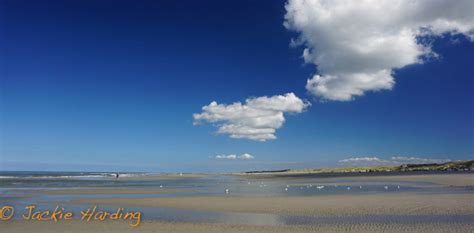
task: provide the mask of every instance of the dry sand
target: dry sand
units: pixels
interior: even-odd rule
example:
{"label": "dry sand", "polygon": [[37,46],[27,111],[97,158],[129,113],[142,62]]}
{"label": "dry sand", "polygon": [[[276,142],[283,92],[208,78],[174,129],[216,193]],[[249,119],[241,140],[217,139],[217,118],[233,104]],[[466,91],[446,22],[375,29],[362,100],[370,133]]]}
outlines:
{"label": "dry sand", "polygon": [[433,214],[438,215],[474,215],[474,196],[471,194],[423,194],[404,193],[400,194],[378,194],[356,195],[335,195],[300,197],[211,197],[186,197],[144,198],[129,198],[89,199],[76,200],[72,203],[103,205],[133,206],[154,207],[160,207],[214,211],[256,213],[289,214],[294,215],[317,216],[349,216],[372,215],[384,214],[385,215],[429,215]]}
{"label": "dry sand", "polygon": [[442,223],[416,224],[382,224],[372,223],[350,224],[327,224],[282,226],[262,226],[240,225],[217,224],[197,223],[147,221],[135,228],[131,228],[124,222],[91,222],[87,223],[79,221],[72,221],[56,223],[50,222],[32,222],[14,221],[12,222],[0,222],[0,231],[7,233],[24,233],[28,232],[41,233],[87,233],[91,232],[110,233],[208,233],[288,233],[322,232],[321,233],[345,232],[360,233],[373,232],[402,233],[406,232],[431,233],[444,233],[446,232],[473,233],[473,224]]}

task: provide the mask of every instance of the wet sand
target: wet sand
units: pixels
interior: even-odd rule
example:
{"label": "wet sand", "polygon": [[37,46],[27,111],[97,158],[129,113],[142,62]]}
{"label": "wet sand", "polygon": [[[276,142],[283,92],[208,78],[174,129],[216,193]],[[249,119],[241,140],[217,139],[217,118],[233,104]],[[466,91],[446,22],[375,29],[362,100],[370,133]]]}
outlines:
{"label": "wet sand", "polygon": [[[213,211],[249,213],[262,213],[309,216],[350,216],[373,215],[474,215],[474,195],[470,193],[450,193],[442,194],[404,192],[398,193],[354,194],[323,195],[313,196],[260,197],[220,196],[206,196],[184,197],[114,198],[78,199],[73,201],[74,204],[151,207],[159,207],[183,209]],[[474,181],[474,174],[465,174],[418,175],[400,176],[347,177],[346,182],[376,182],[381,180],[396,182],[429,182],[441,185],[471,186]],[[334,178],[322,178],[327,182],[331,182]],[[311,178],[312,183],[318,181]],[[298,178],[303,181],[308,179]]]}
{"label": "wet sand", "polygon": [[[403,183],[409,183],[411,187],[437,187],[441,186],[452,187],[461,187],[459,188],[467,187],[474,188],[474,173],[469,174],[439,174],[427,175],[423,174],[417,175],[400,175],[378,176],[359,176],[353,177],[349,176],[345,177],[310,178],[303,177],[291,178],[285,178],[288,180],[297,181],[301,181],[301,183],[295,183],[303,186],[320,182],[321,184],[325,184],[325,183],[350,186],[353,185],[372,185],[376,184],[381,185],[395,185]],[[267,177],[266,180],[282,179],[277,176],[275,177]]]}
{"label": "wet sand", "polygon": [[355,174],[358,176],[352,176],[349,174],[346,176],[342,175],[337,177],[318,177],[318,174],[293,174],[289,173],[287,174],[284,173],[280,174],[253,174],[237,175],[240,177],[252,179],[266,179],[273,180],[271,179],[286,180],[305,180],[309,179],[314,182],[329,182],[336,181],[342,179],[348,181],[344,184],[350,184],[350,182],[361,182],[372,183],[383,180],[385,183],[386,181],[393,182],[430,182],[438,185],[462,187],[469,186],[474,186],[474,173],[445,174],[415,174],[411,173],[406,175],[391,175],[388,173],[384,175],[378,175],[376,176],[368,174]]}
{"label": "wet sand", "polygon": [[29,191],[32,193],[36,193],[52,195],[79,195],[112,194],[164,194],[175,193],[192,192],[196,191],[192,189],[181,189],[159,188],[82,188],[76,189],[61,189],[41,190]]}
{"label": "wet sand", "polygon": [[414,175],[392,176],[380,176],[382,177],[377,176],[371,177],[372,176],[360,177],[351,177],[347,179],[356,182],[360,181],[369,182],[373,181],[380,180],[395,182],[429,182],[440,185],[449,186],[455,186],[459,187],[474,186],[474,172],[469,174],[443,174],[421,175]]}
{"label": "wet sand", "polygon": [[191,174],[187,173],[181,174],[182,175],[178,174],[170,173],[172,174],[160,174],[152,175],[140,176],[120,177],[119,180],[124,180],[128,181],[133,180],[145,181],[156,180],[172,180],[187,179],[204,178],[210,176],[207,174]]}
{"label": "wet sand", "polygon": [[401,233],[405,232],[434,233],[454,232],[465,233],[472,232],[474,226],[467,224],[452,223],[448,224],[444,223],[402,224],[389,224],[371,223],[349,224],[344,223],[336,224],[295,225],[293,226],[262,226],[240,225],[218,224],[199,223],[173,222],[146,221],[136,228],[131,228],[124,222],[90,222],[72,221],[56,223],[52,222],[33,222],[25,223],[21,221],[1,222],[0,226],[1,232],[16,233],[32,232],[39,233],[61,233],[65,232],[74,233],[99,232],[104,233],[157,233],[161,232],[166,233],[187,233],[191,232],[196,233],[244,233],[291,233],[318,232],[325,233],[346,232],[359,233],[374,232]]}
{"label": "wet sand", "polygon": [[291,215],[312,216],[351,216],[374,215],[474,215],[474,196],[471,194],[427,194],[399,193],[396,194],[339,195],[314,196],[296,197],[222,197],[218,196],[212,197],[207,196],[197,197],[133,198],[83,199],[72,201],[77,204],[107,205],[120,206],[159,207],[198,210],[231,212],[252,213],[287,214]]}
{"label": "wet sand", "polygon": [[[419,222],[415,221],[402,224],[396,221],[370,221],[370,216],[435,216],[474,216],[474,195],[470,192],[436,193],[399,192],[395,193],[371,193],[335,194],[308,196],[233,196],[232,193],[207,196],[159,197],[138,198],[134,197],[106,198],[81,198],[80,195],[103,194],[142,194],[175,193],[192,191],[194,189],[152,188],[120,188],[101,188],[61,189],[41,191],[48,195],[62,194],[67,195],[78,195],[78,199],[72,200],[72,204],[77,204],[109,206],[148,207],[159,207],[189,210],[244,213],[258,213],[289,216],[329,217],[334,216],[368,216],[367,220],[355,222],[319,222],[302,225],[266,225],[220,223],[159,221],[144,219],[139,227],[135,228],[130,227],[127,222],[116,221],[102,222],[93,222],[71,221],[57,223],[51,222],[26,222],[18,220],[10,222],[0,222],[0,232],[18,233],[23,232],[69,232],[73,233],[92,232],[115,232],[119,233],[134,232],[187,232],[204,232],[208,233],[221,232],[251,233],[282,232],[365,232],[474,232],[474,223],[459,221],[452,222],[440,221]],[[281,180],[283,185],[287,179],[303,183],[307,182],[314,183],[320,182],[331,183],[345,182],[349,184],[361,183],[398,182],[424,182],[428,185],[455,186],[459,187],[447,187],[447,189],[456,189],[460,187],[473,186],[473,174],[446,174],[441,175],[373,176],[364,177],[310,178],[304,177],[294,178],[268,177],[264,179]]]}

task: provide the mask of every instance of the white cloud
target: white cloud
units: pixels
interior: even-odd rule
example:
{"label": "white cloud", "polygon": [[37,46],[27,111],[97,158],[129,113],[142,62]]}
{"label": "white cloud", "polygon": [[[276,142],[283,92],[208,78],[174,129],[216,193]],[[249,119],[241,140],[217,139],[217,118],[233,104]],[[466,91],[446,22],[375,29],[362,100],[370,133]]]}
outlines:
{"label": "white cloud", "polygon": [[215,158],[218,159],[226,159],[233,160],[237,159],[237,155],[233,154],[229,154],[231,155],[216,155]]}
{"label": "white cloud", "polygon": [[423,57],[436,56],[429,43],[421,43],[419,39],[423,36],[440,36],[446,33],[453,34],[463,34],[474,42],[474,18],[473,10],[474,4],[472,0],[363,0],[359,1],[349,0],[289,0],[285,7],[287,11],[284,24],[286,28],[299,32],[299,38],[291,41],[290,46],[301,45],[305,47],[303,55],[305,62],[317,65],[319,74],[315,75],[307,81],[306,87],[309,92],[323,99],[345,101],[350,100],[356,96],[361,96],[367,91],[390,90],[395,83],[392,70],[412,64],[418,64],[423,63]]}
{"label": "white cloud", "polygon": [[340,164],[352,166],[364,166],[387,165],[391,165],[412,164],[419,164],[440,163],[449,162],[449,159],[444,159],[422,158],[418,157],[398,156],[394,156],[387,160],[378,158],[379,157],[354,157],[346,159],[340,160],[338,161]]}
{"label": "white cloud", "polygon": [[352,157],[354,158],[350,158],[337,161],[340,163],[340,164],[354,166],[374,166],[379,165],[392,164],[392,162],[390,161],[381,159],[377,157]]}
{"label": "white cloud", "polygon": [[235,155],[237,154],[221,155],[217,155],[213,158],[217,159],[234,160],[250,160],[256,158],[250,154],[246,153],[243,154],[239,156]]}
{"label": "white cloud", "polygon": [[254,156],[250,155],[252,154],[245,153],[243,154],[238,158],[245,160],[255,159],[254,158]]}
{"label": "white cloud", "polygon": [[357,157],[355,158],[350,158],[341,160],[338,162],[349,162],[366,161],[370,162],[375,161],[382,161],[379,158],[375,157]]}
{"label": "white cloud", "polygon": [[292,93],[288,93],[284,95],[277,95],[269,97],[265,96],[256,98],[247,98],[244,104],[237,102],[229,105],[223,104],[219,104],[214,101],[203,107],[201,113],[192,114],[196,125],[203,121],[217,124],[218,129],[217,134],[228,134],[232,138],[243,138],[260,141],[264,141],[276,138],[275,134],[276,130],[282,127],[285,120],[284,113],[301,113],[311,104],[302,100]]}

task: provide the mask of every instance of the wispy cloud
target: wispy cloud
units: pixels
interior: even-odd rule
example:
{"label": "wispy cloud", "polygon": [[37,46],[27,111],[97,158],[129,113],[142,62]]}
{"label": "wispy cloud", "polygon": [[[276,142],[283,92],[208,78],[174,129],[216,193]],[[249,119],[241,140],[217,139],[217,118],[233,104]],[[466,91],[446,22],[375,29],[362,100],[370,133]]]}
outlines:
{"label": "wispy cloud", "polygon": [[304,46],[303,58],[305,62],[317,65],[318,74],[307,80],[306,89],[314,95],[327,100],[347,101],[362,95],[367,91],[389,90],[393,88],[395,82],[392,70],[412,64],[422,64],[429,57],[437,57],[430,43],[423,42],[422,38],[427,36],[434,37],[446,34],[462,34],[474,42],[473,0],[458,0],[454,1],[444,0],[437,1],[423,0],[374,0],[362,1],[340,0],[289,0],[286,6],[285,27],[299,33],[299,38],[291,40],[290,46]]}
{"label": "wispy cloud", "polygon": [[239,155],[239,156],[235,154],[221,155],[217,155],[213,157],[210,158],[212,158],[224,160],[250,160],[255,158],[255,157],[248,153],[246,153]]}
{"label": "wispy cloud", "polygon": [[369,166],[384,165],[393,164],[394,162],[392,161],[381,159],[377,157],[373,156],[373,157],[368,156],[370,157],[354,157],[341,160],[338,161],[340,164],[354,166]]}
{"label": "wispy cloud", "polygon": [[261,141],[276,139],[276,130],[282,127],[285,120],[284,113],[301,113],[310,105],[307,101],[302,100],[292,93],[288,93],[284,95],[277,95],[269,97],[266,96],[246,99],[245,103],[237,102],[229,105],[223,104],[219,104],[214,101],[203,107],[201,113],[193,114],[194,123],[198,124],[204,121],[216,124],[218,128],[217,134],[228,134],[232,138],[242,138]]}
{"label": "wispy cloud", "polygon": [[366,166],[389,165],[398,165],[410,163],[411,164],[439,163],[449,162],[449,159],[443,159],[423,158],[419,157],[399,156],[394,156],[389,159],[382,159],[378,157],[374,156],[370,156],[366,157],[353,157],[345,159],[339,160],[338,163],[342,165],[353,166]]}
{"label": "wispy cloud", "polygon": [[374,161],[376,162],[383,161],[376,157],[356,157],[354,158],[350,158],[341,160],[338,162],[357,162],[361,161],[368,162],[374,162]]}

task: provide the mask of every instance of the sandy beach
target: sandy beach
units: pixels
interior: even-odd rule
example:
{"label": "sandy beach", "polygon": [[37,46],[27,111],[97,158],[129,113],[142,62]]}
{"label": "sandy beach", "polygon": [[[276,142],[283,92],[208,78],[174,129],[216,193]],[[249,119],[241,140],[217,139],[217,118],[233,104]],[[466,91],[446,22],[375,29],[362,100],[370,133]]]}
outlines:
{"label": "sandy beach", "polygon": [[74,201],[74,203],[100,205],[158,207],[229,212],[285,214],[311,216],[346,216],[350,215],[354,216],[367,215],[437,215],[441,214],[460,215],[474,215],[474,196],[471,194],[443,194],[433,195],[429,194],[425,195],[419,194],[385,194],[383,195],[377,194],[371,195],[337,195],[310,197],[192,197],[170,198],[119,198],[97,199],[83,199]]}
{"label": "sandy beach", "polygon": [[107,194],[166,194],[173,193],[192,192],[196,190],[190,189],[184,189],[162,188],[79,188],[77,189],[59,189],[32,191],[32,193],[37,193],[52,195],[74,195]]}
{"label": "sandy beach", "polygon": [[[350,184],[355,182],[364,183],[377,183],[390,181],[394,183],[399,182],[418,182],[431,183],[434,185],[441,185],[459,187],[474,186],[474,174],[471,173],[467,174],[419,174],[395,175],[387,174],[382,176],[380,175],[375,176],[360,174],[357,176],[350,176],[351,174],[339,177],[333,177],[329,176],[324,178],[318,177],[318,174],[312,173],[301,174],[285,173],[280,174],[239,174],[235,176],[251,179],[260,179],[267,180],[275,179],[286,180],[310,180],[314,182],[329,182],[327,183],[335,182],[339,184]],[[338,182],[343,177],[346,182]]]}
{"label": "sandy beach", "polygon": [[[379,180],[389,181],[394,182],[429,182],[440,185],[457,187],[474,186],[474,174],[434,174],[426,175],[422,174],[420,175],[410,175],[388,176],[371,176],[351,177],[347,177],[348,180],[352,182],[375,182]],[[328,180],[334,179],[333,177]]]}
{"label": "sandy beach", "polygon": [[184,173],[178,174],[174,173],[170,173],[168,174],[154,174],[143,176],[134,176],[122,177],[118,178],[122,181],[123,180],[142,180],[140,181],[149,180],[169,180],[186,179],[203,178],[209,176],[208,174],[204,174],[196,173],[197,174],[191,173],[193,174],[188,173]]}
{"label": "sandy beach", "polygon": [[425,224],[375,224],[371,223],[351,224],[320,224],[308,226],[306,225],[284,226],[261,226],[239,225],[217,224],[172,222],[149,221],[143,222],[143,224],[136,228],[129,228],[126,223],[116,222],[105,223],[101,222],[84,223],[79,221],[63,222],[58,223],[48,222],[34,222],[26,224],[20,221],[15,222],[1,223],[0,228],[6,232],[13,233],[33,232],[38,233],[61,233],[65,232],[76,233],[94,232],[109,233],[134,233],[138,232],[143,233],[171,233],[187,233],[191,232],[196,233],[220,233],[224,232],[233,233],[240,233],[244,232],[251,233],[291,233],[318,232],[325,233],[348,232],[359,233],[374,232],[401,233],[405,232],[436,233],[454,232],[465,233],[473,232],[472,224],[458,224],[454,223],[450,224],[439,223]]}
{"label": "sandy beach", "polygon": [[[220,178],[216,180],[199,180],[206,186],[195,186],[195,176],[183,181],[181,176],[174,179],[181,184],[175,187],[138,187],[117,185],[116,187],[82,187],[33,190],[26,193],[33,197],[49,196],[53,199],[58,195],[74,197],[62,204],[67,206],[76,205],[84,207],[94,206],[116,208],[117,206],[135,209],[165,208],[163,213],[170,211],[175,215],[186,214],[190,211],[196,211],[200,214],[212,213],[229,217],[245,215],[264,215],[273,216],[270,221],[254,219],[250,222],[244,220],[232,221],[224,220],[212,221],[212,214],[199,220],[192,218],[151,218],[145,214],[140,225],[134,228],[122,220],[100,222],[96,221],[86,222],[75,220],[56,223],[32,221],[25,222],[20,219],[0,223],[2,231],[14,233],[27,232],[70,232],[74,233],[89,232],[116,232],[120,233],[133,232],[204,232],[208,233],[221,232],[264,232],[385,232],[473,232],[474,224],[469,219],[474,219],[474,196],[472,192],[474,173],[460,174],[372,176],[340,177],[314,177],[244,176],[230,177],[224,182]],[[334,188],[321,193],[304,194],[306,190],[317,193],[315,186],[319,182]],[[357,191],[360,183],[375,188],[375,191],[363,192]],[[280,219],[279,217],[297,219],[308,218],[311,222],[299,223]],[[235,186],[230,193],[226,194],[222,191],[229,181]],[[145,177],[146,182],[163,179],[161,177]],[[208,194],[202,193],[209,187],[214,187],[214,193]],[[290,184],[289,192],[296,191],[290,195],[284,191],[285,184]],[[355,190],[348,191],[344,185],[352,185]],[[391,190],[385,190],[383,184],[391,184]],[[272,192],[279,190],[283,195],[272,195]],[[174,181],[169,176],[168,184],[172,185]],[[313,184],[313,188],[307,188],[306,184]],[[399,215],[402,220],[391,219]],[[396,184],[401,184],[402,188],[398,190]],[[416,221],[421,216],[424,221]],[[240,193],[232,191],[242,189]],[[138,177],[131,182],[139,181]],[[267,187],[259,187],[266,183]],[[172,212],[177,210],[185,212]]]}

